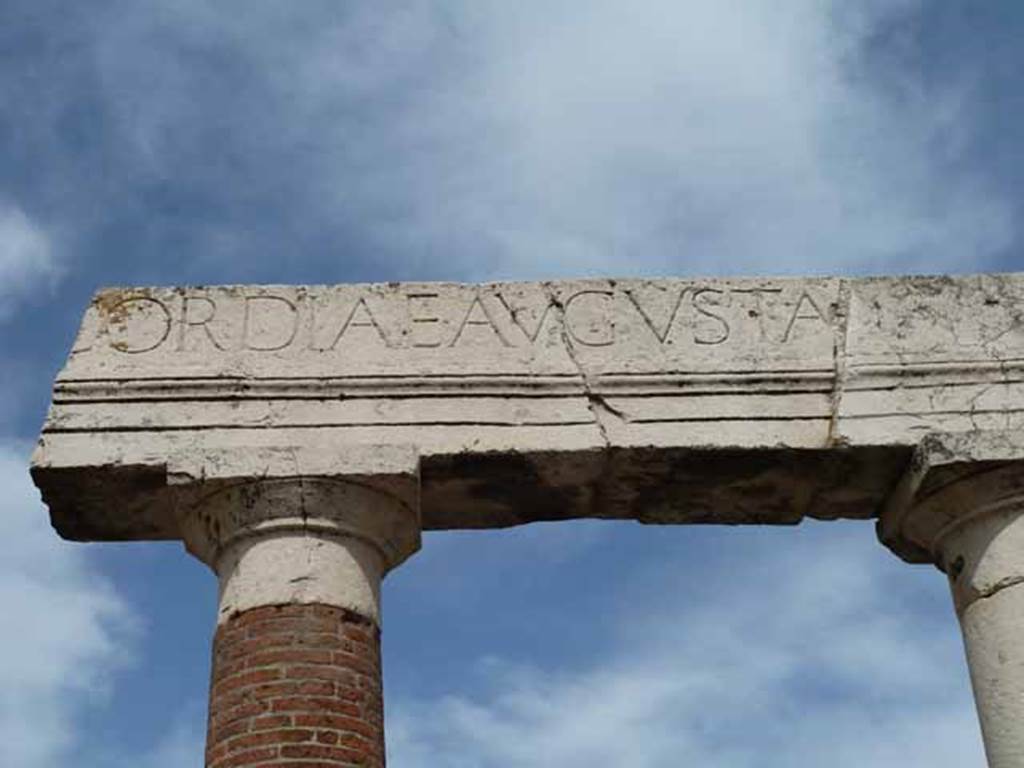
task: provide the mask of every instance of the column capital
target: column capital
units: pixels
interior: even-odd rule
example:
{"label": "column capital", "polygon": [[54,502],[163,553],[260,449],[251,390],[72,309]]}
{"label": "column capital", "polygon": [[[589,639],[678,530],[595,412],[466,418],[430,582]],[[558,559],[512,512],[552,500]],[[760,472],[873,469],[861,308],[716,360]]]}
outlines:
{"label": "column capital", "polygon": [[241,612],[260,606],[317,603],[350,611],[380,623],[380,582],[384,575],[420,548],[420,526],[418,457],[413,449],[387,446],[368,446],[342,455],[332,455],[302,447],[221,449],[175,456],[168,464],[168,480],[174,490],[175,512],[186,549],[216,572],[220,581],[219,620],[222,624]]}
{"label": "column capital", "polygon": [[365,451],[335,457],[304,448],[278,448],[227,449],[177,456],[168,464],[168,481],[175,489],[175,507],[187,551],[213,568],[224,551],[242,539],[288,533],[360,539],[379,553],[385,571],[395,567],[420,548],[418,457],[412,448],[368,445]]}
{"label": "column capital", "polygon": [[974,522],[993,515],[1024,511],[1024,431],[1007,430],[964,433],[934,433],[925,437],[916,448],[909,467],[883,507],[878,523],[878,534],[881,541],[902,559],[912,563],[933,562],[946,572],[951,564],[944,563],[944,543],[955,532]]}

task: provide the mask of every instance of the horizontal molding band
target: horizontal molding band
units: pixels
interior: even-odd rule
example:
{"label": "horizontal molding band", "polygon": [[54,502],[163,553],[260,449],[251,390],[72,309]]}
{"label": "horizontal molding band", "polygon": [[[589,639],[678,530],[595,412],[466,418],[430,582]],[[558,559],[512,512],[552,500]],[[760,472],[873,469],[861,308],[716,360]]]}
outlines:
{"label": "horizontal molding band", "polygon": [[[492,427],[512,429],[535,428],[559,428],[577,426],[595,426],[599,423],[596,419],[588,420],[569,420],[553,422],[534,422],[520,423],[480,420],[464,421],[408,422],[368,422],[364,423],[344,422],[339,423],[263,424],[211,423],[200,426],[191,425],[169,426],[123,426],[70,428],[48,427],[43,430],[43,435],[62,434],[118,433],[150,433],[186,431],[199,432],[214,430],[251,430],[255,431],[300,429],[397,428]],[[779,423],[816,421],[827,423],[831,417],[826,414],[802,414],[793,416],[768,416],[698,417],[674,419],[644,419],[622,420],[625,425],[663,424],[752,423],[756,422]]]}
{"label": "horizontal molding band", "polygon": [[753,373],[623,374],[600,374],[584,378],[581,374],[550,376],[502,376],[344,377],[268,379],[238,377],[59,381],[54,388],[54,403],[81,402],[171,400],[220,400],[259,399],[264,400],[417,397],[580,397],[591,391],[606,395],[713,394],[722,392],[738,394],[816,392],[830,392],[836,380],[832,371],[787,371]]}

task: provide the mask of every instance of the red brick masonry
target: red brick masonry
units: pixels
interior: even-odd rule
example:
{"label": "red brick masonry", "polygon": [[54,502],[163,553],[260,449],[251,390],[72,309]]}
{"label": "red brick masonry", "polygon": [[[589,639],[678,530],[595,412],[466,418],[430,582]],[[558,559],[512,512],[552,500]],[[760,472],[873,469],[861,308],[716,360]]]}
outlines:
{"label": "red brick masonry", "polygon": [[340,766],[384,767],[384,749],[379,630],[371,620],[339,608],[316,604],[259,607],[232,617],[218,629],[214,642],[206,768],[269,768],[274,765],[295,768],[336,768]]}

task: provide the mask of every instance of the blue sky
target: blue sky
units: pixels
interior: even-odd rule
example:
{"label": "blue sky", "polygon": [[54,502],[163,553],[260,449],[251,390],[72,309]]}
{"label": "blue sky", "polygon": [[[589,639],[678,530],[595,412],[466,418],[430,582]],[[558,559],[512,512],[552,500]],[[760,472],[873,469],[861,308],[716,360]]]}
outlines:
{"label": "blue sky", "polygon": [[[26,473],[26,457],[45,413],[50,386],[92,292],[100,285],[526,279],[588,275],[738,275],[974,272],[1024,269],[1021,246],[1024,5],[898,0],[751,2],[462,0],[246,2],[8,0],[0,4],[0,425],[0,591],[6,613],[0,651],[0,765],[111,768],[199,765],[215,595],[213,577],[174,544],[71,545],[53,535]],[[770,766],[984,765],[958,634],[941,573],[903,565],[876,543],[871,525],[806,524],[794,529],[652,528],[578,521],[487,533],[428,534],[422,552],[388,578],[385,590],[385,657],[390,761],[403,768]]]}

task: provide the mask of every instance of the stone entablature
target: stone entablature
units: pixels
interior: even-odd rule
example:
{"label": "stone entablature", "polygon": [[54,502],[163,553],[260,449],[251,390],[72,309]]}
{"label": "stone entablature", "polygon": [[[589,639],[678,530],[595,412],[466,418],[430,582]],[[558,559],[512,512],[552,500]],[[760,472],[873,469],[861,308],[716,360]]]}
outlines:
{"label": "stone entablature", "polygon": [[179,539],[218,574],[220,594],[207,761],[209,768],[290,763],[384,765],[379,655],[380,585],[385,574],[419,549],[421,529],[491,527],[575,517],[627,518],[649,523],[796,523],[804,517],[875,519],[882,542],[907,561],[934,563],[948,575],[961,626],[990,766],[1024,766],[1024,353],[1024,274],[946,278],[722,280],[604,280],[479,285],[405,284],[304,287],[258,286],[105,290],[95,296],[56,390],[33,462],[33,473],[59,533],[74,539]]}
{"label": "stone entablature", "polygon": [[[164,492],[168,458],[249,446],[287,450],[298,446],[335,454],[369,445],[412,446],[421,458],[423,522],[425,528],[487,527],[580,516],[636,518],[648,522],[795,522],[804,517],[873,517],[914,446],[926,433],[1019,428],[1024,410],[1024,275],[988,275],[957,278],[608,280],[473,285],[417,283],[299,287],[268,286],[101,290],[89,308],[67,364],[55,384],[54,402],[35,458],[36,476],[62,533],[73,538],[178,538],[180,533]],[[730,451],[758,451],[739,468]]]}

